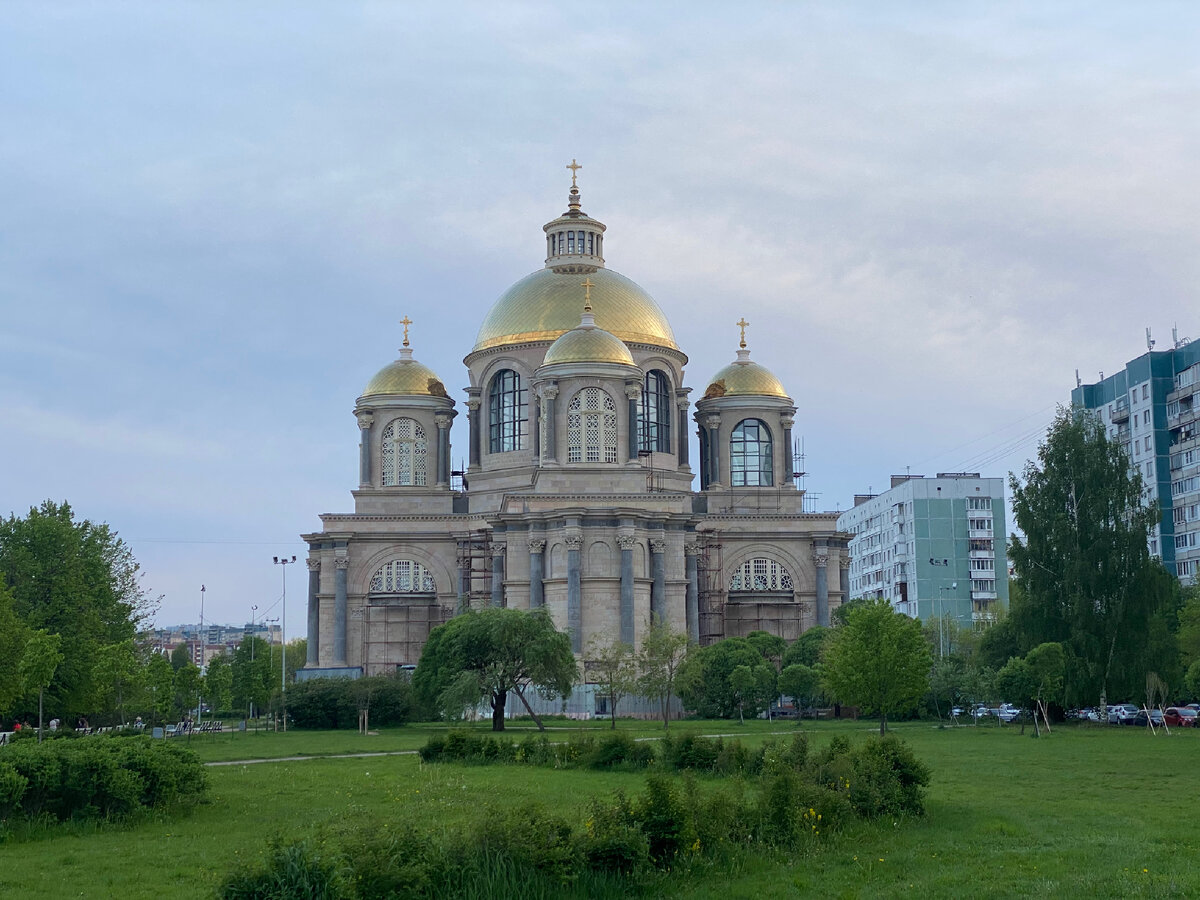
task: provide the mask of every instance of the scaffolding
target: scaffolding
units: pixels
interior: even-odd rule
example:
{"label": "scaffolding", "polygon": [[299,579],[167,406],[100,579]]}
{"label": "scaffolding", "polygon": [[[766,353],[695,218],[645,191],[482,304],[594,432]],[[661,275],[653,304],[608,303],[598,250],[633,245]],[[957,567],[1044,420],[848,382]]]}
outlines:
{"label": "scaffolding", "polygon": [[490,604],[492,588],[492,559],[489,531],[478,529],[456,535],[459,580],[458,591],[458,601],[455,614],[483,608]]}
{"label": "scaffolding", "polygon": [[700,644],[705,647],[724,638],[724,607],[726,595],[722,572],[722,544],[716,534],[702,538],[702,548],[699,560],[699,576],[700,588],[698,596]]}

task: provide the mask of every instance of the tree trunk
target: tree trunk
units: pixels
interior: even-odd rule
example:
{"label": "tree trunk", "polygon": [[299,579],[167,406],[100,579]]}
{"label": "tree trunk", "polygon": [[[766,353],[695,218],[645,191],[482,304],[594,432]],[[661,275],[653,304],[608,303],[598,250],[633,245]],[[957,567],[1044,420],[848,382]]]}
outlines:
{"label": "tree trunk", "polygon": [[492,703],[491,703],[493,711],[492,720],[492,732],[505,731],[504,718],[504,714],[506,702],[506,692],[502,691],[493,693]]}
{"label": "tree trunk", "polygon": [[739,700],[739,724],[744,726],[743,703]]}
{"label": "tree trunk", "polygon": [[522,689],[518,687],[514,689],[525,708],[534,721],[539,731],[545,731],[544,725],[532,708],[525,697]]}
{"label": "tree trunk", "polygon": [[885,736],[886,732],[887,717],[885,713],[881,713],[880,734],[881,737]]}
{"label": "tree trunk", "polygon": [[610,696],[610,709],[611,729],[615,731],[615,703]]}
{"label": "tree trunk", "polygon": [[43,736],[43,703],[44,689],[39,689],[39,714],[38,737],[38,742],[41,743]]}

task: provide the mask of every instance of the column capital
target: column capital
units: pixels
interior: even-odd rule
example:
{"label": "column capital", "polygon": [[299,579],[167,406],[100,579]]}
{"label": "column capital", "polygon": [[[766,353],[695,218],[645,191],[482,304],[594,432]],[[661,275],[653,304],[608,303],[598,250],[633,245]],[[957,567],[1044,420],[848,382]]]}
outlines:
{"label": "column capital", "polygon": [[829,556],[827,552],[823,550],[814,551],[813,560],[817,567],[822,569],[827,567]]}
{"label": "column capital", "polygon": [[637,400],[641,394],[641,386],[639,383],[627,382],[624,387],[625,396],[631,400]]}
{"label": "column capital", "polygon": [[719,428],[721,421],[721,416],[717,414],[709,414],[704,416],[704,425],[711,429]]}
{"label": "column capital", "polygon": [[489,546],[490,551],[493,556],[501,555],[506,552],[506,542],[492,542]]}
{"label": "column capital", "polygon": [[666,541],[663,539],[651,539],[649,542],[651,552],[655,554],[661,554],[665,552],[666,548]]}
{"label": "column capital", "polygon": [[690,401],[686,396],[677,396],[676,401],[677,408],[682,412],[686,413],[691,406]]}
{"label": "column capital", "polygon": [[785,429],[789,429],[793,427],[795,421],[793,416],[781,416],[780,421],[781,427]]}
{"label": "column capital", "polygon": [[467,399],[466,404],[469,410],[475,411],[481,408],[481,399],[477,396],[472,396]]}
{"label": "column capital", "polygon": [[534,554],[539,554],[543,553],[546,545],[546,541],[542,539],[531,539],[528,543],[530,552]]}
{"label": "column capital", "polygon": [[557,398],[559,391],[557,383],[550,383],[542,386],[539,392],[541,397],[548,400]]}
{"label": "column capital", "polygon": [[637,538],[633,535],[617,535],[617,542],[620,550],[633,550],[637,545]]}
{"label": "column capital", "polygon": [[582,546],[582,536],[577,534],[565,536],[564,543],[567,550],[580,550]]}
{"label": "column capital", "polygon": [[369,412],[357,412],[356,415],[358,426],[361,430],[366,430],[370,428],[374,421],[374,413],[367,411]]}
{"label": "column capital", "polygon": [[321,562],[320,558],[310,558],[312,557],[306,559],[306,564],[309,571],[319,571],[321,567]]}
{"label": "column capital", "polygon": [[448,428],[451,426],[454,416],[452,411],[437,410],[434,415],[436,424],[440,428]]}
{"label": "column capital", "polygon": [[702,552],[702,545],[698,542],[686,542],[684,546],[684,551],[686,556],[699,556]]}
{"label": "column capital", "polygon": [[840,569],[847,570],[851,568],[852,559],[847,555],[843,555],[839,557]]}
{"label": "column capital", "polygon": [[342,570],[348,569],[350,560],[347,556],[335,557],[335,568]]}

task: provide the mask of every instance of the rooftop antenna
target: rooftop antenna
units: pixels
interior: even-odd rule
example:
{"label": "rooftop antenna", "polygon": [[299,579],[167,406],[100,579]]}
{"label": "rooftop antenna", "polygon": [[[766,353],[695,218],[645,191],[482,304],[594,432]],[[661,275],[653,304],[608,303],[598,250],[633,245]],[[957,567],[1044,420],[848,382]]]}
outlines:
{"label": "rooftop antenna", "polygon": [[1148,351],[1152,351],[1154,347],[1156,342],[1152,339],[1151,332],[1151,328],[1147,326],[1146,331],[1146,339],[1147,347]]}
{"label": "rooftop antenna", "polygon": [[807,473],[805,470],[806,455],[804,447],[804,437],[802,436],[798,439],[794,439],[793,444],[793,460],[799,460],[800,465],[799,469],[792,472],[793,480],[799,479],[799,487],[801,491],[805,491],[806,477]]}
{"label": "rooftop antenna", "polygon": [[1100,381],[1104,381],[1104,374],[1103,370],[1099,370],[1099,377]]}
{"label": "rooftop antenna", "polygon": [[1076,384],[1077,388],[1081,387],[1081,380],[1078,368],[1075,369]]}

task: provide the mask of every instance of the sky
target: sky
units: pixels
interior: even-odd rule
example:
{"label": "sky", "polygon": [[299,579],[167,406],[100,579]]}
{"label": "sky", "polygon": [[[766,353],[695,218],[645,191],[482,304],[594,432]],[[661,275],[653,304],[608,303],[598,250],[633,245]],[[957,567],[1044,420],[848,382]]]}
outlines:
{"label": "sky", "polygon": [[[1079,373],[1087,384],[1144,352],[1147,326],[1163,350],[1172,335],[1199,337],[1200,7],[1190,3],[219,3],[5,3],[0,55],[0,514],[21,516],[46,499],[70,502],[79,517],[109,523],[132,548],[161,625],[198,620],[203,583],[206,620],[235,624],[280,615],[286,577],[289,637],[303,635],[305,567],[274,566],[272,556],[306,555],[300,534],[319,530],[319,513],[351,511],[358,467],[354,402],[372,375],[398,355],[401,317],[410,316],[415,357],[436,371],[464,411],[465,356],[488,309],[510,284],[544,264],[543,224],[564,211],[571,159],[579,159],[583,209],[606,224],[606,263],[646,288],[671,320],[695,397],[735,352],[741,316],[754,359],[775,371],[794,398],[812,506],[840,510],[896,473],[1020,472]],[[452,431],[455,459],[466,454],[465,414]]]}

